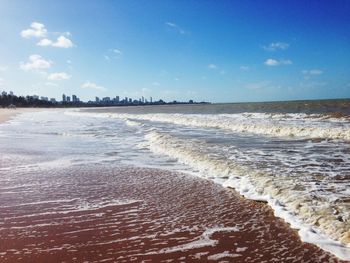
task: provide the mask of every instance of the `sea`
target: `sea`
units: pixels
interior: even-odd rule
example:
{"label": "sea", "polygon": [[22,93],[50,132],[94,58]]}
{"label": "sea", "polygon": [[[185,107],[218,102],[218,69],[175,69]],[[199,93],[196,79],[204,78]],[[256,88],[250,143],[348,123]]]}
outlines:
{"label": "sea", "polygon": [[[24,200],[33,190],[30,185],[34,183],[36,191],[40,191],[40,185],[50,188],[50,183],[46,181],[26,180],[26,176],[42,173],[51,168],[100,166],[135,167],[142,169],[164,170],[172,173],[181,174],[211,182],[223,189],[232,189],[245,199],[265,204],[273,211],[275,217],[283,220],[288,223],[290,228],[295,229],[303,242],[313,244],[343,260],[350,260],[350,100],[321,100],[315,101],[266,102],[260,103],[197,104],[92,108],[45,110],[41,112],[23,113],[10,121],[0,125],[0,196],[12,207],[19,201],[11,197],[11,192],[30,186],[22,193]],[[0,204],[0,215],[6,217],[6,207]],[[87,202],[78,207],[86,209],[92,209]],[[6,220],[0,223],[0,231],[5,228]],[[12,184],[11,177],[17,177],[16,185]],[[52,202],[58,202],[65,196],[59,196]],[[46,200],[37,199],[34,204],[39,204]],[[126,203],[138,202],[130,199]],[[104,207],[112,204],[106,201]]]}

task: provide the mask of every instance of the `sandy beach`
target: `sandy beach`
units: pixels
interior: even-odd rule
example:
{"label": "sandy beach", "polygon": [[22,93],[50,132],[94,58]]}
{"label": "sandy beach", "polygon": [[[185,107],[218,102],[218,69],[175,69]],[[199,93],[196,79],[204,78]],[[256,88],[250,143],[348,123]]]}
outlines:
{"label": "sandy beach", "polygon": [[158,170],[127,167],[120,168],[100,165],[47,170],[42,172],[34,171],[26,173],[2,174],[0,202],[0,226],[1,245],[0,258],[1,262],[159,262],[173,261],[194,262],[220,261],[249,262],[340,262],[336,258],[313,245],[301,242],[297,234],[282,220],[274,217],[273,211],[264,204],[244,199],[233,191],[222,187],[212,182],[191,176]]}
{"label": "sandy beach", "polygon": [[[70,115],[61,110],[54,111],[39,109],[1,110],[1,117],[8,119],[19,113],[29,111],[43,111],[19,117],[15,125],[3,125],[0,138],[0,249],[0,262],[201,262],[343,262],[338,258],[313,244],[301,242],[297,230],[292,229],[283,219],[274,216],[274,210],[266,203],[246,199],[234,190],[223,186],[209,178],[202,178],[193,174],[171,169],[170,165],[175,166],[175,159],[165,159],[158,155],[151,155],[142,140],[137,136],[138,126],[123,125],[115,119],[94,118]],[[152,168],[142,164],[156,163]]]}
{"label": "sandy beach", "polygon": [[36,108],[18,108],[14,109],[0,108],[0,123],[6,122],[7,121],[14,117],[18,114],[26,112],[30,112],[46,110],[48,109]]}

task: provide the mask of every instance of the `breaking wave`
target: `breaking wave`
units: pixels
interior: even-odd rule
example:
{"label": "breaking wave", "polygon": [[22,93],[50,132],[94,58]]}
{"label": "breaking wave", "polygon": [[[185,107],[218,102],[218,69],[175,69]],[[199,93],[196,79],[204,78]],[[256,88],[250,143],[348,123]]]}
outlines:
{"label": "breaking wave", "polygon": [[279,114],[257,113],[221,114],[140,114],[94,113],[70,112],[67,114],[81,114],[90,116],[116,118],[125,119],[131,123],[137,120],[143,120],[155,122],[161,122],[203,128],[215,128],[227,130],[235,132],[280,137],[314,138],[327,139],[337,139],[350,141],[350,121],[346,118],[337,118],[326,115],[300,113],[302,114]]}
{"label": "breaking wave", "polygon": [[150,148],[153,152],[169,156],[198,170],[200,175],[206,178],[210,178],[226,187],[231,187],[247,198],[261,201],[265,201],[275,210],[275,215],[283,218],[294,228],[299,229],[299,234],[303,241],[314,243],[322,248],[335,254],[339,257],[345,259],[350,259],[350,221],[350,214],[346,204],[340,197],[336,202],[326,198],[327,195],[322,195],[324,189],[319,189],[320,195],[315,197],[315,191],[310,191],[306,186],[312,187],[313,181],[303,184],[298,182],[295,177],[276,175],[262,171],[255,170],[250,167],[239,164],[224,154],[224,152],[214,154],[212,149],[205,142],[198,140],[181,139],[167,134],[156,132],[149,132],[146,137],[150,144]]}

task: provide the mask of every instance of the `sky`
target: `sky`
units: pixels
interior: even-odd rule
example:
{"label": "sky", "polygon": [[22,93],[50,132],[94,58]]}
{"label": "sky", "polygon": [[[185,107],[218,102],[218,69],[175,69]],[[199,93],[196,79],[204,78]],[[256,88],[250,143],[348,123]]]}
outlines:
{"label": "sky", "polygon": [[130,97],[137,99],[143,96],[147,98],[183,101],[191,99],[198,101],[223,102],[265,101],[313,99],[350,98],[350,0],[310,1],[255,1],[221,0],[217,1],[163,0],[109,0],[0,0],[0,90],[11,91],[18,95],[38,95],[61,100],[63,92],[67,95],[75,94],[85,101],[110,96]]}

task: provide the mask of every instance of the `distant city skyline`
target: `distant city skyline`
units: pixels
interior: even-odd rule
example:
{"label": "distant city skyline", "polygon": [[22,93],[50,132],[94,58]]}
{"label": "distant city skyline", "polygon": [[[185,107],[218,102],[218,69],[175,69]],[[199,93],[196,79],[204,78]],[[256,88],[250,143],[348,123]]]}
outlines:
{"label": "distant city skyline", "polygon": [[0,4],[0,36],[0,90],[11,91],[18,95],[39,94],[44,97],[60,99],[63,94],[78,94],[84,102],[99,97],[109,97],[148,98],[183,101],[193,99],[197,101],[228,102],[350,98],[350,1],[343,0],[329,1],[223,1],[172,1],[166,0],[140,1],[97,1],[69,0],[55,1],[33,0],[29,2],[22,0],[2,0]]}
{"label": "distant city skyline", "polygon": [[18,95],[13,92],[2,91],[0,94],[0,108],[5,107],[5,108],[22,107],[95,107],[126,106],[137,106],[154,105],[177,104],[207,104],[211,102],[200,101],[202,102],[197,102],[191,99],[187,101],[166,101],[162,99],[156,100],[155,102],[151,96],[148,101],[144,96],[137,99],[128,97],[120,98],[118,95],[114,97],[106,97],[100,98],[96,96],[94,100],[82,101],[78,96],[74,94],[70,95],[62,94],[62,100],[36,95]]}

